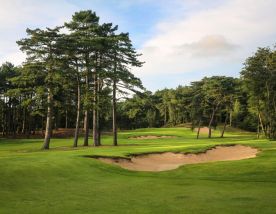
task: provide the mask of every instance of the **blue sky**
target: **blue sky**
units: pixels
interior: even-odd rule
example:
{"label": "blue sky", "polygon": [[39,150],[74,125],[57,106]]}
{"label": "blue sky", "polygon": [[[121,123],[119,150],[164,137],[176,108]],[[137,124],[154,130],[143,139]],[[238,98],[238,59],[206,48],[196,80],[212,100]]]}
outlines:
{"label": "blue sky", "polygon": [[90,9],[96,11],[102,22],[112,22],[119,25],[119,31],[129,32],[135,46],[142,55],[141,60],[146,62],[142,68],[132,70],[136,75],[141,78],[146,88],[153,90],[187,84],[192,81],[198,80],[206,76],[219,75],[238,76],[246,57],[250,56],[259,46],[273,46],[276,42],[276,20],[274,16],[276,9],[276,0],[169,0],[104,0],[50,0],[46,1],[40,0],[0,0],[0,64],[8,60],[18,65],[24,61],[24,55],[19,51],[15,41],[25,36],[25,31],[27,27],[31,28],[61,25],[65,21],[69,21],[72,14],[76,11]]}
{"label": "blue sky", "polygon": [[84,10],[89,8],[97,11],[103,22],[113,22],[119,25],[119,31],[130,32],[132,39],[134,43],[135,47],[139,48],[143,43],[147,39],[148,39],[153,32],[153,27],[159,22],[162,17],[166,17],[168,14],[164,11],[160,5],[155,2],[148,2],[142,3],[138,1],[132,1],[135,3],[130,3],[127,1],[110,0],[105,2],[97,0],[91,1],[86,0],[82,1],[73,0],[69,1]]}

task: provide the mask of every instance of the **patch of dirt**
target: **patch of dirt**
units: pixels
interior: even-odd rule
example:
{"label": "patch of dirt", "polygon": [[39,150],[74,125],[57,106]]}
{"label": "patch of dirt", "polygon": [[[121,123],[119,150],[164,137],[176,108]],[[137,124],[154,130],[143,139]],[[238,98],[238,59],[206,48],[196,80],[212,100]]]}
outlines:
{"label": "patch of dirt", "polygon": [[162,139],[175,138],[175,136],[160,136],[148,135],[144,135],[146,136],[141,136],[131,137],[128,139],[142,139],[140,140],[147,139]]}
{"label": "patch of dirt", "polygon": [[192,154],[188,154],[167,152],[158,154],[151,154],[134,156],[129,158],[117,158],[97,157],[97,159],[105,163],[117,165],[125,169],[137,171],[151,171],[155,172],[160,171],[165,171],[175,169],[183,165],[192,164],[221,161],[240,160],[244,159],[253,158],[257,156],[258,150],[254,148],[246,146],[240,145],[236,145],[234,146],[218,146],[212,149],[208,150],[204,153]]}
{"label": "patch of dirt", "polygon": [[[200,129],[200,133],[208,134],[209,132],[209,128],[207,127],[201,127]],[[193,129],[197,132],[198,130],[198,128]]]}

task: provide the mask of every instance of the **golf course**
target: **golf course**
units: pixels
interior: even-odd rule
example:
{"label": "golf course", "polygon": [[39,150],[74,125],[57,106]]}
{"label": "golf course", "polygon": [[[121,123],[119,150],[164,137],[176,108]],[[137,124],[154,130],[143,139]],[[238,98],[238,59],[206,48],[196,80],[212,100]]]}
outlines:
{"label": "golf course", "polygon": [[[103,136],[101,147],[89,147],[71,148],[71,139],[52,139],[52,149],[46,152],[40,150],[42,139],[1,139],[0,144],[0,213],[82,213],[219,213],[275,213],[276,206],[273,202],[276,197],[276,143],[265,139],[256,139],[255,133],[244,132],[232,130],[226,134],[225,138],[219,138],[219,130],[215,131],[213,139],[209,139],[203,133],[200,139],[195,139],[196,133],[187,128],[163,128],[141,129],[119,132],[120,146],[112,147],[112,137],[107,135]],[[221,161],[198,164],[184,165],[174,170],[155,172],[130,171],[86,156],[127,157],[134,154],[156,153],[165,152],[196,153],[203,152],[217,145],[234,145],[243,145],[258,148],[259,152],[255,158],[231,161]],[[150,136],[175,136],[174,138],[154,139],[129,139],[135,136]]]}
{"label": "golf course", "polygon": [[46,0],[0,0],[0,214],[276,214],[276,122],[276,20],[274,16],[276,9],[276,0],[257,1],[253,0],[138,0],[134,1],[126,0]]}

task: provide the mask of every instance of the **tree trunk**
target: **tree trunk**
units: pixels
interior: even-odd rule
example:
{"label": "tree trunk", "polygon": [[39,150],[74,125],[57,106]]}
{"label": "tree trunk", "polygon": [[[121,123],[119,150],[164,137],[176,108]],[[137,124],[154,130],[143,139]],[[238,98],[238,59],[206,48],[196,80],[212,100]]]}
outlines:
{"label": "tree trunk", "polygon": [[98,89],[97,84],[98,86],[97,81],[98,81],[97,77],[97,73],[95,71],[94,78],[94,100],[93,117],[93,138],[94,146],[99,146],[98,137],[99,137],[98,130],[98,123],[97,119],[98,121],[97,108],[98,108],[97,104],[98,104],[97,100],[98,92],[97,94]]}
{"label": "tree trunk", "polygon": [[77,78],[77,110],[76,125],[75,129],[74,142],[73,147],[77,147],[78,145],[79,128],[80,118],[81,101],[81,94],[80,81],[78,76]]}
{"label": "tree trunk", "polygon": [[209,123],[208,128],[209,130],[208,134],[208,138],[211,138],[211,134],[212,134],[211,128],[213,121],[216,109],[215,111],[215,109],[214,107]]}
{"label": "tree trunk", "polygon": [[165,106],[164,119],[164,127],[167,123],[167,107]]}
{"label": "tree trunk", "polygon": [[22,127],[21,134],[25,134],[26,122],[26,107],[24,107],[23,112],[23,116]]}
{"label": "tree trunk", "polygon": [[260,111],[258,114],[259,120],[261,127],[262,131],[267,138],[267,132],[264,128],[261,116],[261,115]]}
{"label": "tree trunk", "polygon": [[113,94],[112,101],[113,107],[112,105],[113,109],[113,145],[116,146],[118,145],[117,140],[117,123],[116,119],[117,119],[116,98],[116,80],[113,80]]}
{"label": "tree trunk", "polygon": [[197,133],[197,139],[199,139],[200,130],[201,124],[201,118],[199,121]]}
{"label": "tree trunk", "polygon": [[9,102],[8,100],[8,111],[7,116],[8,114],[7,118],[8,116],[7,125],[8,125],[7,128],[7,135],[10,135],[11,131],[11,105],[10,98],[8,98]]}
{"label": "tree trunk", "polygon": [[273,125],[272,118],[270,118],[269,122],[270,126],[268,127],[270,127],[269,132],[269,139],[273,139],[274,134],[273,131],[274,133],[273,129]]}
{"label": "tree trunk", "polygon": [[[87,106],[85,111],[84,118],[85,116],[84,121],[84,130],[85,132],[84,137],[84,141],[83,146],[88,146],[89,132],[89,109],[88,111]],[[86,81],[86,92],[88,95],[89,89],[89,73],[87,68]]]}
{"label": "tree trunk", "polygon": [[85,130],[84,137],[84,141],[83,146],[88,146],[89,132],[89,114],[88,110],[85,110],[84,117],[85,117],[84,122],[84,132]]}
{"label": "tree trunk", "polygon": [[232,109],[230,112],[230,116],[229,125],[231,128],[232,124]]}
{"label": "tree trunk", "polygon": [[67,130],[68,126],[68,112],[67,107],[66,105],[65,116],[65,127]]}
{"label": "tree trunk", "polygon": [[53,98],[52,89],[50,88],[48,88],[48,95],[47,100],[48,106],[47,115],[46,126],[44,142],[42,149],[49,149],[51,135],[52,129],[52,121],[53,105]]}
{"label": "tree trunk", "polygon": [[257,139],[261,138],[260,137],[260,123],[258,118],[257,129]]}
{"label": "tree trunk", "polygon": [[228,119],[228,114],[227,112],[226,116],[223,128],[221,135],[221,138],[225,137],[224,136],[225,131]]}
{"label": "tree trunk", "polygon": [[97,104],[96,113],[97,119],[96,117],[97,126],[97,130],[98,134],[97,136],[98,146],[101,146],[101,132],[100,127],[101,129],[100,124],[100,110],[99,112],[100,104],[100,96],[99,94],[101,89],[100,88],[99,79],[98,77],[97,84]]}

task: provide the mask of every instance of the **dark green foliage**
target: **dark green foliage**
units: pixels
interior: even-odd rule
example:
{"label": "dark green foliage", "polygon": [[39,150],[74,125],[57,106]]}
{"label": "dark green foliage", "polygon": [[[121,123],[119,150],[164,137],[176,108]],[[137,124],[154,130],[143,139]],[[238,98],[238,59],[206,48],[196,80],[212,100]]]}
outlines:
{"label": "dark green foliage", "polygon": [[276,50],[268,48],[259,48],[255,54],[247,59],[245,63],[244,67],[241,73],[241,77],[244,83],[246,92],[248,93],[249,99],[249,104],[251,112],[256,115],[256,118],[258,118],[258,130],[261,129],[265,136],[271,139],[276,139],[276,75]]}
{"label": "dark green foliage", "polygon": [[[12,115],[24,111],[24,118],[21,123],[23,134],[27,124],[34,133],[37,129],[45,130],[45,137],[43,149],[49,149],[52,130],[61,127],[69,128],[75,126],[75,132],[74,147],[78,145],[79,128],[83,124],[85,131],[84,145],[88,146],[89,130],[93,121],[93,138],[95,147],[100,145],[100,132],[110,127],[110,118],[113,117],[113,124],[114,136],[117,136],[116,125],[116,114],[117,92],[121,95],[127,95],[127,91],[137,92],[138,89],[143,89],[141,81],[131,73],[130,68],[134,66],[139,67],[143,65],[138,59],[139,55],[133,47],[128,33],[117,33],[118,27],[110,23],[99,24],[99,18],[96,13],[89,10],[77,12],[72,16],[72,20],[61,27],[41,29],[27,29],[27,37],[17,42],[21,50],[27,54],[27,60],[17,74],[13,75],[11,71],[7,73],[4,65],[1,73],[3,89],[0,94],[4,95],[1,105],[1,115],[6,115],[5,103],[8,103],[9,112],[16,107],[22,108]],[[8,121],[7,125],[3,126],[1,131],[4,135],[16,128],[9,127],[20,119],[11,118],[10,113],[7,118],[0,117],[2,121]],[[11,96],[18,101],[20,96],[20,103],[11,103]],[[65,27],[69,32],[64,34],[59,31]],[[118,145],[116,140],[113,145]],[[42,125],[46,122],[46,126]]]}
{"label": "dark green foliage", "polygon": [[[154,93],[144,90],[141,80],[131,73],[131,67],[140,67],[144,64],[139,60],[139,56],[130,39],[128,33],[118,33],[118,26],[111,23],[100,23],[100,19],[95,12],[88,10],[77,12],[73,15],[71,20],[60,27],[41,29],[27,29],[27,37],[17,42],[20,47],[27,55],[27,61],[20,67],[15,67],[9,63],[2,64],[0,71],[0,132],[4,135],[34,134],[39,131],[46,138],[43,148],[48,149],[52,132],[52,129],[67,128],[75,128],[74,147],[78,146],[78,137],[82,132],[82,126],[85,132],[84,145],[88,146],[89,130],[93,128],[93,139],[95,147],[101,145],[100,138],[101,132],[113,130],[113,144],[117,146],[117,129],[130,129],[144,127],[153,127],[185,125],[193,129],[208,126],[209,130],[209,137],[211,137],[211,130],[223,125],[221,136],[222,138],[227,125],[257,132],[259,137],[262,133],[270,139],[276,138],[276,50],[269,48],[259,48],[255,54],[246,60],[240,79],[222,76],[206,77],[187,86],[179,86],[174,89],[167,89],[159,90]],[[66,29],[65,33],[61,33],[62,28]],[[135,94],[129,96],[130,92]]]}

